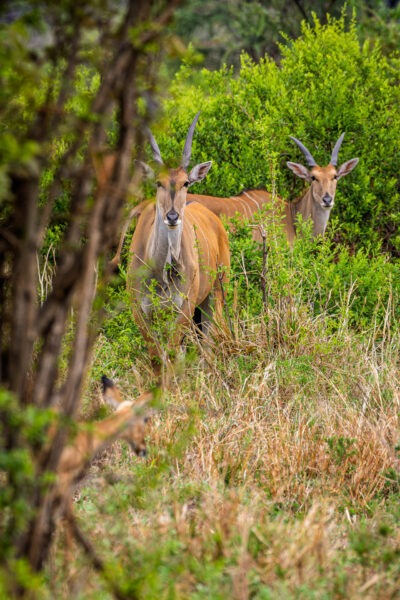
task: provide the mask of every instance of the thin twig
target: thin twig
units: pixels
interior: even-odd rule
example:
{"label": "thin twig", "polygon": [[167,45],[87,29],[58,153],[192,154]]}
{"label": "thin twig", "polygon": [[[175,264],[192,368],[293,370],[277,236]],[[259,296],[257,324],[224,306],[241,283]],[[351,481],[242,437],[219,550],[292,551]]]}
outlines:
{"label": "thin twig", "polygon": [[262,239],[262,268],[260,276],[261,283],[261,287],[263,302],[264,310],[266,311],[268,306],[267,283],[267,263],[268,251],[266,243],[266,232],[264,227],[260,224],[260,232]]}
{"label": "thin twig", "polygon": [[222,302],[223,309],[225,309],[225,313],[227,318],[228,324],[232,336],[234,339],[234,331],[226,301],[225,292],[224,288],[223,283],[224,272],[222,272],[220,267],[217,272],[218,272],[218,278],[220,285],[221,288]]}

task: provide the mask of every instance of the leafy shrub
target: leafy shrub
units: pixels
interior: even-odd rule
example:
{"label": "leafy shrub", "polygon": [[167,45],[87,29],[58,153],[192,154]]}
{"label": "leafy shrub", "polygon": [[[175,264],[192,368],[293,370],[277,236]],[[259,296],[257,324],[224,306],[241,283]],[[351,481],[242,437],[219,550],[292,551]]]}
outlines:
{"label": "leafy shrub", "polygon": [[94,380],[99,380],[102,374],[109,373],[113,376],[126,374],[131,367],[134,360],[142,353],[145,346],[143,339],[136,324],[133,319],[131,305],[125,286],[125,274],[121,270],[121,276],[113,287],[109,286],[107,302],[105,306],[106,316],[101,331],[91,375]]}
{"label": "leafy shrub", "polygon": [[[54,417],[52,411],[30,405],[23,412],[18,404],[15,396],[3,388],[0,388],[0,513],[0,555],[3,559],[10,551],[11,542],[16,540],[23,530],[33,510],[29,501],[34,489],[34,483],[37,479],[33,454],[30,449],[37,447],[45,440],[47,429]],[[19,448],[12,448],[11,441],[16,438],[20,440]],[[49,482],[48,473],[41,482],[45,487]]]}
{"label": "leafy shrub", "polygon": [[[335,242],[335,227],[322,239],[312,239],[310,223],[298,223],[301,234],[296,240],[291,252],[285,238],[274,227],[266,226],[266,249],[264,258],[266,265],[266,302],[269,308],[278,308],[284,299],[293,301],[298,308],[302,303],[313,316],[325,315],[332,331],[349,327],[364,331],[383,327],[388,317],[393,325],[399,320],[400,268],[398,261],[391,262],[388,255],[366,248],[361,248],[353,253],[346,245]],[[237,314],[255,317],[260,313],[263,303],[261,274],[263,262],[263,248],[251,239],[248,225],[242,224],[229,236],[232,259],[232,272],[228,297],[230,306],[236,302],[240,308]]]}

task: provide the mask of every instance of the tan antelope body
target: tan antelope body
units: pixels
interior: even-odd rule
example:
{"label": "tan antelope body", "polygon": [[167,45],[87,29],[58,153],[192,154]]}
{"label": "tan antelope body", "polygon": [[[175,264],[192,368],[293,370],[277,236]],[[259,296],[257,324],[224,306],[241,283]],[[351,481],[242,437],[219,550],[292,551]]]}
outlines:
{"label": "tan antelope body", "polygon": [[[229,219],[236,217],[240,219],[249,219],[258,211],[262,209],[264,205],[270,205],[273,201],[272,193],[260,189],[244,190],[240,195],[223,198],[205,195],[193,194],[187,194],[187,207],[196,202],[207,208],[217,216]],[[123,227],[120,238],[117,251],[111,262],[113,266],[117,266],[120,261],[122,248],[126,234],[131,222],[135,218],[139,218],[146,208],[154,202],[151,200],[144,200],[131,210],[130,214]],[[285,215],[285,211],[290,211],[290,206],[277,196],[274,203],[282,209],[282,223],[286,228],[286,223],[289,223],[290,215]],[[254,228],[253,233],[253,238],[257,241],[261,242],[261,236],[258,228]]]}
{"label": "tan antelope body", "polygon": [[205,195],[193,194],[188,194],[187,199],[188,203],[196,201],[205,206],[219,217],[224,216],[228,218],[232,218],[238,215],[244,218],[249,219],[267,203],[272,202],[272,194],[264,190],[256,189],[246,190],[235,196],[224,198]]}
{"label": "tan antelope body", "polygon": [[[264,205],[268,205],[272,203],[273,197],[271,193],[260,189],[253,189],[244,191],[238,195],[224,198],[205,195],[192,194],[188,194],[187,199],[187,203],[197,202],[206,207],[219,217],[224,217],[230,219],[237,217],[242,220],[249,219],[257,212],[262,209]],[[258,228],[254,228],[253,233],[253,238],[257,241],[261,241],[261,237]],[[278,203],[281,200],[277,199]]]}
{"label": "tan antelope body", "polygon": [[226,280],[226,271],[230,264],[230,258],[227,234],[220,219],[205,207],[197,203],[186,205],[187,189],[190,185],[204,178],[211,166],[210,162],[197,165],[188,173],[187,168],[190,158],[192,139],[198,115],[196,115],[187,135],[181,166],[175,169],[166,169],[154,138],[150,135],[154,158],[161,166],[157,181],[156,203],[145,202],[131,242],[127,284],[133,303],[133,315],[148,345],[154,368],[158,370],[156,356],[160,357],[160,351],[155,345],[152,330],[153,319],[155,312],[172,309],[173,317],[172,330],[168,346],[174,348],[179,345],[184,333],[183,326],[188,324],[194,316],[195,308],[199,307],[202,313],[202,320],[206,325],[211,317],[211,296],[215,298],[216,312],[221,313],[222,301],[221,282]]}
{"label": "tan antelope body", "polygon": [[[36,536],[38,527],[45,527],[46,535],[51,536],[54,532],[57,520],[63,518],[65,525],[65,537],[66,555],[72,551],[72,542],[74,537],[87,549],[88,545],[73,516],[72,499],[72,494],[75,487],[85,476],[92,460],[100,452],[117,439],[122,439],[128,442],[138,456],[146,456],[146,443],[145,439],[148,417],[141,414],[153,397],[152,393],[146,393],[133,401],[123,401],[119,391],[111,380],[103,376],[102,381],[104,398],[115,410],[113,415],[97,422],[87,425],[87,429],[80,428],[76,434],[63,447],[56,469],[54,484],[48,494],[38,516],[35,526],[30,532],[30,536]],[[54,422],[48,433],[49,445],[43,451],[44,456],[51,450],[51,443],[57,444],[58,426]],[[37,558],[39,564],[46,560],[47,554],[42,552]],[[41,553],[41,546],[34,546],[32,551]],[[49,510],[50,506],[56,507],[57,511],[53,512]]]}

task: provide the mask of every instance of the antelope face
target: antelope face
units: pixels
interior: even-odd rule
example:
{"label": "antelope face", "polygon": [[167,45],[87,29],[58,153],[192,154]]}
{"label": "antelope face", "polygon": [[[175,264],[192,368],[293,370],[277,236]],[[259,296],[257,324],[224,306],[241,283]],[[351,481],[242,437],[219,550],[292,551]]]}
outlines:
{"label": "antelope face", "polygon": [[292,136],[290,136],[303,153],[307,161],[310,170],[301,164],[291,162],[287,162],[287,166],[292,170],[295,175],[311,183],[311,194],[313,202],[317,208],[330,211],[334,204],[337,182],[340,178],[348,174],[354,169],[358,162],[358,158],[354,158],[344,163],[337,169],[338,153],[345,134],[343,132],[335,144],[332,152],[330,162],[325,168],[318,165],[310,152],[304,144]]}
{"label": "antelope face", "polygon": [[342,177],[347,175],[354,169],[358,162],[358,157],[345,162],[338,168],[331,164],[325,167],[321,167],[317,165],[313,165],[310,170],[300,164],[291,162],[287,162],[287,166],[292,170],[295,175],[311,183],[311,192],[313,203],[324,210],[330,210],[334,205],[334,201],[336,190],[338,180]]}
{"label": "antelope face", "polygon": [[147,452],[146,445],[146,436],[147,426],[149,419],[148,415],[135,414],[135,409],[139,408],[143,410],[151,400],[153,396],[152,392],[147,392],[141,395],[136,401],[126,400],[124,401],[118,388],[111,379],[103,375],[102,377],[103,395],[104,400],[114,409],[116,413],[122,416],[126,426],[119,437],[129,443],[129,444],[137,456],[146,456]]}
{"label": "antelope face", "polygon": [[128,442],[134,452],[137,456],[144,457],[147,455],[146,438],[146,432],[149,419],[147,416],[135,416],[132,421],[130,425],[126,428],[121,438],[127,442]]}
{"label": "antelope face", "polygon": [[190,184],[189,176],[184,168],[180,167],[177,169],[173,169],[167,172],[160,173],[157,180],[157,194],[156,198],[157,204],[157,208],[162,217],[163,222],[172,229],[181,224],[186,203],[187,190]]}
{"label": "antelope face", "polygon": [[310,174],[311,190],[313,201],[317,206],[323,208],[321,209],[330,210],[334,205],[334,201],[338,177],[336,168],[332,165],[328,165],[327,167],[320,167],[316,166],[311,169]]}
{"label": "antelope face", "polygon": [[200,113],[198,111],[190,126],[187,134],[180,166],[176,169],[167,170],[162,159],[160,151],[157,142],[149,130],[148,132],[149,138],[155,162],[162,168],[157,180],[157,193],[156,198],[157,206],[157,210],[163,221],[171,229],[178,227],[182,222],[183,214],[186,202],[187,188],[197,181],[201,181],[207,174],[212,164],[210,161],[196,165],[188,174],[187,170],[190,160],[192,143],[194,130]]}

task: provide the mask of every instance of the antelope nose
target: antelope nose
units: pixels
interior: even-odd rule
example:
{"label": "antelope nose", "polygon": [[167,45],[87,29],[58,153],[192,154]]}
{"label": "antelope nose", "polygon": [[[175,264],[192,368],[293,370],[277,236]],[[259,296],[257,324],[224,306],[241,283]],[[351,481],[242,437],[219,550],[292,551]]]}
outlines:
{"label": "antelope nose", "polygon": [[325,194],[322,198],[322,200],[323,204],[327,207],[331,206],[333,202],[332,196],[328,194]]}
{"label": "antelope nose", "polygon": [[137,445],[136,443],[130,442],[129,443],[131,448],[137,456],[142,457],[148,456],[147,455],[147,449],[141,445]]}
{"label": "antelope nose", "polygon": [[178,223],[179,218],[179,214],[173,209],[166,214],[166,218],[169,226],[176,226]]}

